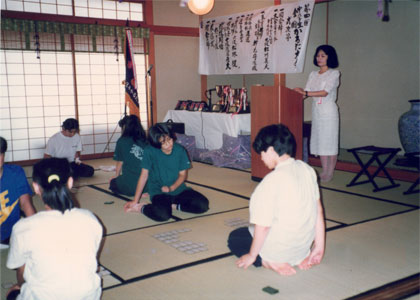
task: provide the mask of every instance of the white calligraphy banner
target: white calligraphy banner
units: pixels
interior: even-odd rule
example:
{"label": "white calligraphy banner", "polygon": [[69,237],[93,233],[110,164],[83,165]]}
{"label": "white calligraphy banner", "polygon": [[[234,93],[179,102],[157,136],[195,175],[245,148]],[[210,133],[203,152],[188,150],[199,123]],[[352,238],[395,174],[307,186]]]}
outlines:
{"label": "white calligraphy banner", "polygon": [[303,71],[304,61],[314,5],[314,0],[308,0],[274,6],[262,9],[227,16],[205,19],[200,24],[200,36],[199,73],[204,75],[225,74],[249,74],[272,73],[298,73]]}

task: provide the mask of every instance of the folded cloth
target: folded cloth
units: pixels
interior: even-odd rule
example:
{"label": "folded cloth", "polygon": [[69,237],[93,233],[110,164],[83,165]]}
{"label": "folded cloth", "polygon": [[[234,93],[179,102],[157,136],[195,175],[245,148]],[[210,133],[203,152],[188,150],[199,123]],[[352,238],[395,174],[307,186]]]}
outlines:
{"label": "folded cloth", "polygon": [[114,165],[112,166],[100,166],[99,169],[102,170],[106,172],[112,172],[116,170],[116,166]]}

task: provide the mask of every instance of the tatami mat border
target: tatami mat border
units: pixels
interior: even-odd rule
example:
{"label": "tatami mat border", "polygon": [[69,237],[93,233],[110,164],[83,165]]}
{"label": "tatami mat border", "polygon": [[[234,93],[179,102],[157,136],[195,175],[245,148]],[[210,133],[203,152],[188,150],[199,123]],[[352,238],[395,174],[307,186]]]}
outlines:
{"label": "tatami mat border", "polygon": [[123,283],[118,284],[105,288],[102,290],[106,290],[118,287],[135,282],[136,282],[150,278],[179,270],[197,265],[206,263],[234,255],[230,252],[226,253],[207,258],[193,262],[181,265],[166,269],[151,273],[136,277],[130,279],[122,282]]}
{"label": "tatami mat border", "polygon": [[[109,272],[111,276],[112,276],[116,279],[121,282],[125,282],[125,280],[117,274],[112,271],[104,266],[100,263],[98,264],[103,267],[105,270]],[[113,285],[109,287],[114,287],[118,285]],[[105,289],[104,287],[103,290]]]}
{"label": "tatami mat border", "polygon": [[207,217],[222,214],[245,209],[248,209],[248,207],[240,207],[242,208],[238,208],[212,213],[213,214],[200,215],[192,217],[186,219],[182,219],[177,217],[174,218],[174,221],[160,224],[156,224],[148,226],[140,227],[113,233],[108,234],[105,236],[110,236],[129,232],[146,229],[149,228],[160,226],[166,224],[187,221],[195,219]]}
{"label": "tatami mat border", "polygon": [[[241,169],[230,167],[218,167],[217,168],[233,170],[242,172],[246,173],[250,173],[252,172],[248,169]],[[196,160],[191,160],[194,162],[203,164],[208,165],[214,167],[216,167],[214,164],[202,161]]]}
{"label": "tatami mat border", "polygon": [[[128,202],[133,200],[131,199],[118,194],[116,194],[105,189],[98,187],[94,185],[88,185],[86,186],[96,190],[107,194]],[[174,216],[170,217],[176,221],[178,221],[182,220],[182,219],[176,216]],[[151,225],[153,226],[149,226],[147,227],[152,227],[156,225]],[[115,234],[114,232],[113,234],[109,234],[111,235]],[[132,231],[133,230],[128,230],[128,231]],[[126,232],[128,232],[127,231],[123,231]],[[159,225],[161,224],[156,224]],[[146,227],[141,227],[144,228]],[[136,230],[135,228],[134,230]]]}
{"label": "tatami mat border", "polygon": [[185,181],[188,183],[192,184],[206,188],[221,192],[237,197],[248,200],[250,200],[250,198],[236,193],[230,192],[225,190],[210,186],[195,182],[191,181]]}
{"label": "tatami mat border", "polygon": [[333,221],[335,220],[325,219],[327,220],[338,223],[341,223],[342,225],[335,226],[331,228],[327,228],[326,231],[331,231],[339,229],[357,225],[365,223],[382,219],[394,216],[411,212],[420,209],[418,208],[414,208],[410,209],[402,211],[389,214],[373,218],[368,219],[361,221],[353,223],[346,224],[341,222]]}
{"label": "tatami mat border", "polygon": [[125,197],[119,194],[114,193],[102,188],[98,187],[94,185],[87,185],[87,187],[89,187],[98,191],[100,191],[125,201],[127,202],[132,200],[132,199]]}
{"label": "tatami mat border", "polygon": [[377,197],[361,194],[333,188],[320,186],[321,189],[323,189],[338,192],[346,194],[352,195],[379,201],[395,204],[399,205],[406,206],[413,208],[420,208],[420,207],[416,205],[410,204],[405,203],[394,200],[385,199]]}
{"label": "tatami mat border", "polygon": [[[209,214],[203,215],[198,215],[190,218],[184,219],[174,216],[172,216],[173,222],[169,222],[170,223],[184,221],[210,216],[227,213],[234,211],[245,209],[248,209],[248,206],[244,207],[241,207],[237,208]],[[100,192],[102,192],[120,199],[126,201],[131,201],[131,199],[125,197],[111,192],[105,189],[98,187],[94,185],[87,185],[87,187],[89,187]],[[155,224],[153,225],[135,228],[108,234],[105,236],[110,236],[138,230],[154,227],[162,225],[162,224]],[[219,190],[217,191],[221,192],[225,191]],[[210,187],[206,187],[210,189],[212,188]],[[168,224],[168,222],[166,223],[163,224]]]}

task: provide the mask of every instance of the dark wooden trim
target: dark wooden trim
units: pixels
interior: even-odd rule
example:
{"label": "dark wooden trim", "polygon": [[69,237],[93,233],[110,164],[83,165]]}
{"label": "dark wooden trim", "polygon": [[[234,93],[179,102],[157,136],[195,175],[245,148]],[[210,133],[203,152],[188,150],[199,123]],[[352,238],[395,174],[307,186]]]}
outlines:
{"label": "dark wooden trim", "polygon": [[144,20],[146,24],[150,25],[154,24],[153,13],[153,1],[145,1],[144,4],[143,9],[144,7]]}
{"label": "dark wooden trim", "polygon": [[[315,4],[326,2],[330,2],[334,0],[315,0]],[[273,6],[274,5],[279,5],[281,4],[281,0],[274,0]]]}
{"label": "dark wooden trim", "polygon": [[[1,18],[9,18],[29,20],[58,22],[84,24],[93,24],[126,27],[126,21],[122,20],[116,20],[70,16],[64,15],[59,15],[35,13],[21,12],[9,11],[1,10]],[[145,18],[146,22],[129,21],[129,27],[136,27],[149,28],[152,33],[159,35],[184,36],[199,37],[199,29],[191,27],[163,26],[154,25],[148,22],[153,22],[153,13],[151,12],[152,8],[148,8],[152,3],[148,1],[146,3]]]}
{"label": "dark wooden trim", "polygon": [[78,94],[77,75],[76,60],[75,56],[75,52],[74,35],[72,34],[70,35],[71,47],[72,62],[73,74],[73,83],[74,93],[75,113],[75,117],[78,121],[79,119],[79,113],[78,98]]}
{"label": "dark wooden trim", "polygon": [[169,26],[149,25],[145,26],[150,29],[150,31],[157,35],[183,36],[198,37],[199,37],[199,28],[189,27]]}
{"label": "dark wooden trim", "polygon": [[205,93],[206,95],[207,85],[207,75],[200,75],[201,83],[201,100],[203,100],[207,102],[208,102],[208,98],[207,100]]}
{"label": "dark wooden trim", "polygon": [[[38,13],[34,13],[11,11],[1,10],[1,18],[9,18],[40,21],[62,22],[66,23],[89,24],[105,25],[114,26],[118,26],[125,27],[127,20],[118,20],[106,19],[83,17],[79,17],[64,15],[59,15]],[[133,21],[129,21],[129,27],[141,27],[145,28],[147,27],[145,22]]]}
{"label": "dark wooden trim", "polygon": [[[387,171],[394,180],[399,180],[411,182],[415,182],[419,175],[417,172],[413,172],[405,170],[398,169],[386,168]],[[347,172],[358,173],[361,169],[360,165],[356,163],[348,162],[338,161],[336,166],[336,170],[347,171]],[[321,167],[320,159],[312,156],[309,156],[309,164],[313,166]],[[377,167],[371,165],[368,169],[370,173],[376,172]],[[380,177],[385,177],[384,173],[382,171],[377,175]]]}
{"label": "dark wooden trim", "polygon": [[[151,79],[151,82],[146,81],[147,87],[147,92],[149,96],[147,105],[148,107],[148,125],[149,127],[153,126],[157,117],[157,104],[156,99],[157,99],[156,76],[156,69],[155,52],[154,33],[155,32],[151,31],[147,43],[147,49],[148,57],[147,55],[148,62],[148,66],[154,66],[150,71],[150,76],[147,77],[147,80]],[[144,18],[145,22],[149,25],[153,25],[154,21],[153,14],[153,1],[146,1],[144,5]]]}
{"label": "dark wooden trim", "polygon": [[152,31],[149,36],[149,51],[150,49],[149,56],[149,61],[150,65],[154,65],[154,66],[151,70],[151,88],[150,95],[152,98],[152,109],[151,114],[152,118],[151,122],[149,122],[152,126],[157,120],[157,95],[156,74],[156,70],[157,68],[155,62],[155,51],[154,34]]}
{"label": "dark wooden trim", "polygon": [[407,277],[384,285],[379,287],[360,294],[346,299],[347,300],[370,300],[381,299],[386,300],[405,299],[410,296],[418,295],[420,291],[420,277],[419,273],[412,275]]}

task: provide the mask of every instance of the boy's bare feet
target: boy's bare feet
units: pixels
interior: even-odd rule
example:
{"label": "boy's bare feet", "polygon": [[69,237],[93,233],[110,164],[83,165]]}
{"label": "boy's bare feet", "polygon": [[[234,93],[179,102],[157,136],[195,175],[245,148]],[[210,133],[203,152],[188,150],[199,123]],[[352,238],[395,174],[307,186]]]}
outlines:
{"label": "boy's bare feet", "polygon": [[308,270],[312,267],[312,263],[311,265],[309,261],[310,259],[310,255],[309,255],[298,265],[299,269],[304,270]]}
{"label": "boy's bare feet", "polygon": [[296,275],[296,270],[288,263],[278,263],[268,262],[263,260],[262,263],[262,264],[265,268],[270,269],[276,272],[281,275],[286,276]]}
{"label": "boy's bare feet", "polygon": [[323,249],[321,252],[316,249],[315,249],[297,266],[302,270],[308,270],[312,267],[316,265],[320,264],[323,256]]}

